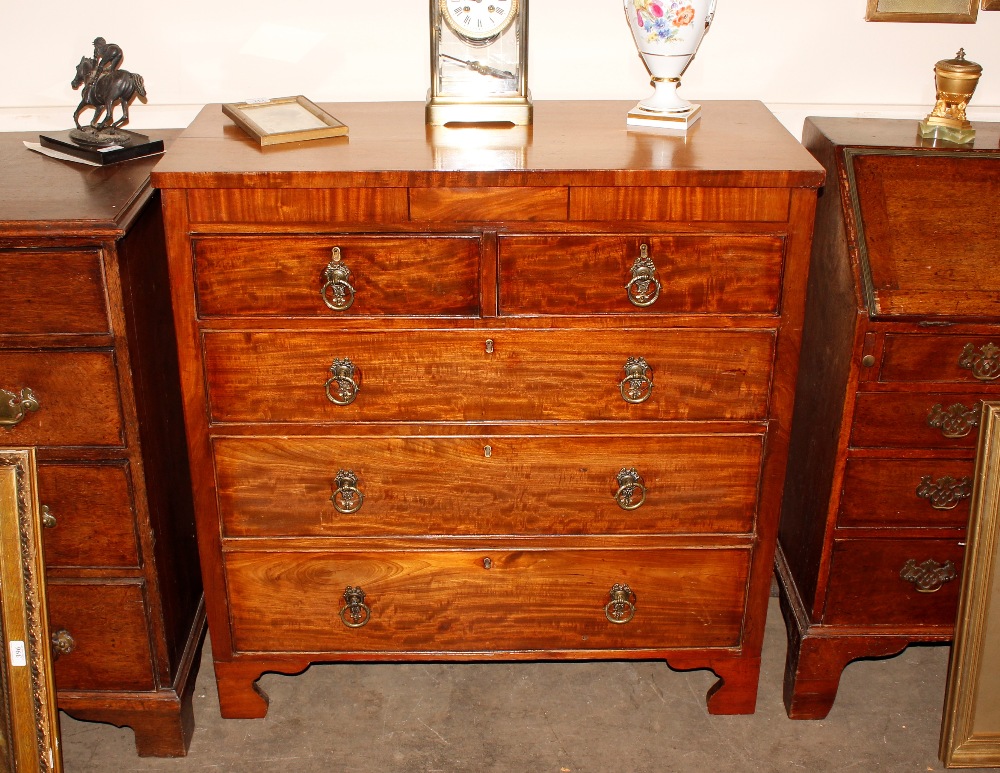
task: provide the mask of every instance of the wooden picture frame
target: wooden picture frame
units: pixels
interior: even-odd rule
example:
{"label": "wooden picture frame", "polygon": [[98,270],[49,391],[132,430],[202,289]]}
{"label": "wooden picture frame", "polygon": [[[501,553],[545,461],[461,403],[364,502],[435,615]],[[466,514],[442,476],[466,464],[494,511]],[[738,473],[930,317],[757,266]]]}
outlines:
{"label": "wooden picture frame", "polygon": [[223,112],[262,146],[348,135],[348,127],[302,95],[287,97],[256,100],[238,103],[226,103],[222,105]]}
{"label": "wooden picture frame", "polygon": [[0,671],[3,699],[0,709],[0,769],[29,773],[62,773],[62,764],[58,733],[58,717],[52,667],[52,654],[46,607],[44,564],[42,555],[40,513],[37,495],[35,454],[33,449],[0,449],[0,585],[3,650]]}
{"label": "wooden picture frame", "polygon": [[[980,0],[867,0],[865,21],[952,23],[976,23]],[[999,0],[983,0],[983,2],[995,3]]]}
{"label": "wooden picture frame", "polygon": [[1000,766],[1000,401],[983,402],[978,449],[963,575],[955,633],[950,663],[939,753],[942,760],[948,768],[989,767]]}
{"label": "wooden picture frame", "polygon": [[981,9],[985,11],[992,11],[996,10],[1000,11],[1000,0],[982,0]]}

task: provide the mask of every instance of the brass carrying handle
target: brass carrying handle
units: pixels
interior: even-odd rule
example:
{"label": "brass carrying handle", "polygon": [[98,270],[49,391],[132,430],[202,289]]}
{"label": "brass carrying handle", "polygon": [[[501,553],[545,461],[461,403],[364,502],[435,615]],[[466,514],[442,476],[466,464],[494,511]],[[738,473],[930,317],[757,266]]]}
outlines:
{"label": "brass carrying handle", "polygon": [[72,635],[65,629],[59,629],[51,634],[51,641],[53,654],[55,658],[72,653],[76,647],[76,642]]}
{"label": "brass carrying handle", "polygon": [[950,510],[955,508],[962,500],[970,498],[972,494],[973,483],[971,478],[967,476],[957,479],[950,476],[946,476],[934,481],[930,475],[922,477],[916,491],[916,497],[928,500],[933,509],[942,510]]}
{"label": "brass carrying handle", "polygon": [[364,603],[366,593],[359,587],[348,586],[343,595],[345,605],[340,612],[340,617],[345,626],[352,628],[360,628],[367,624],[371,618],[371,608]]}
{"label": "brass carrying handle", "polygon": [[958,576],[954,563],[948,559],[943,565],[931,559],[929,559],[918,565],[915,559],[909,559],[904,565],[899,576],[905,581],[912,583],[917,591],[923,593],[935,593],[946,583],[955,580]]}
{"label": "brass carrying handle", "polygon": [[646,498],[646,488],[643,480],[637,469],[633,468],[622,468],[616,476],[616,480],[619,486],[615,495],[616,503],[625,511],[638,509],[644,502]]}
{"label": "brass carrying handle", "polygon": [[639,256],[635,260],[631,268],[631,279],[625,287],[629,301],[636,307],[647,307],[655,303],[660,294],[661,285],[655,274],[656,268],[652,260],[649,256],[648,244],[641,244]]}
{"label": "brass carrying handle", "polygon": [[330,498],[336,510],[343,514],[351,514],[360,510],[364,500],[364,495],[357,487],[358,479],[352,470],[339,469],[334,482],[336,489]]}
{"label": "brass carrying handle", "polygon": [[958,362],[960,368],[970,370],[975,378],[981,381],[992,381],[1000,378],[1000,348],[991,342],[984,345],[977,350],[972,343],[966,344],[961,353]]}
{"label": "brass carrying handle", "polygon": [[620,391],[623,399],[629,404],[639,404],[649,399],[653,388],[653,371],[643,357],[638,358],[630,357],[623,366],[626,376],[620,383]]}
{"label": "brass carrying handle", "polygon": [[355,367],[349,358],[342,359],[334,359],[330,368],[331,376],[325,383],[325,390],[327,398],[333,403],[340,406],[350,405],[357,397],[360,387]]}
{"label": "brass carrying handle", "polygon": [[350,284],[351,272],[347,265],[342,262],[341,247],[332,247],[332,258],[322,273],[323,284],[320,292],[324,303],[333,311],[345,311],[351,307],[355,299],[355,288]]}
{"label": "brass carrying handle", "polygon": [[954,439],[965,437],[975,428],[979,426],[979,418],[982,408],[982,401],[977,401],[971,408],[967,408],[961,403],[956,403],[946,409],[939,403],[932,406],[927,418],[928,426],[939,429],[944,437]]}
{"label": "brass carrying handle", "polygon": [[616,583],[609,592],[611,599],[604,607],[605,615],[610,623],[622,625],[633,619],[636,609],[636,596],[628,585]]}
{"label": "brass carrying handle", "polygon": [[18,394],[0,388],[0,427],[12,428],[25,419],[28,412],[38,411],[40,407],[38,399],[30,388],[24,386]]}

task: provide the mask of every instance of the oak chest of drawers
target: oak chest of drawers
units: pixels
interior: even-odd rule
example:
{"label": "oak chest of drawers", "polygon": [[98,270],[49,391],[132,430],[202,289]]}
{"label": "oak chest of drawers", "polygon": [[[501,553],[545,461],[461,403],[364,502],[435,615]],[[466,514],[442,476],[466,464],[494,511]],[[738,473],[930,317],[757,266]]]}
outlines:
{"label": "oak chest of drawers", "polygon": [[337,105],[331,110],[350,127],[350,137],[262,151],[209,105],[152,173],[163,195],[212,648],[224,717],[264,716],[268,700],[253,684],[264,671],[298,673],[311,662],[338,660],[661,658],[680,668],[712,668],[720,678],[708,697],[710,712],[753,712],[797,360],[810,235],[821,169],[758,102],[706,105],[704,121],[687,138],[626,131],[624,103],[537,103],[532,128],[425,128],[422,104]]}
{"label": "oak chest of drawers", "polygon": [[980,124],[974,147],[921,147],[913,121],[807,118],[804,143],[827,169],[829,184],[821,197],[815,238],[788,478],[779,539],[778,562],[783,606],[790,642],[785,678],[785,704],[792,718],[824,718],[833,704],[842,669],[853,659],[898,653],[911,642],[950,640],[956,612],[981,401],[1000,396],[1000,276],[996,268],[1000,245],[995,215],[1000,198],[1000,125]]}
{"label": "oak chest of drawers", "polygon": [[0,445],[37,447],[39,495],[44,514],[43,547],[47,571],[48,607],[57,658],[54,666],[59,708],[79,718],[132,726],[140,755],[172,756],[185,754],[193,728],[192,701],[199,646],[205,627],[171,312],[159,195],[147,182],[154,159],[138,160],[106,168],[93,168],[50,159],[26,150],[22,141],[37,141],[37,135],[7,134],[0,137],[0,401]]}

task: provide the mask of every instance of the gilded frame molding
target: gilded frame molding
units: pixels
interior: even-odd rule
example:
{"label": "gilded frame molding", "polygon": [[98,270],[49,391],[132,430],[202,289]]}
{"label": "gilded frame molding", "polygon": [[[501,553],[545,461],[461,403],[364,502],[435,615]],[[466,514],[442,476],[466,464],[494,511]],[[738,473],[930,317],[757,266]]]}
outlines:
{"label": "gilded frame molding", "polygon": [[981,7],[982,10],[987,11],[1000,10],[1000,0],[982,0]]}
{"label": "gilded frame molding", "polygon": [[36,463],[34,449],[0,449],[0,616],[3,644],[0,672],[3,700],[0,706],[0,768],[25,773],[62,773],[62,764],[58,732],[58,718],[52,668],[52,653],[48,627],[40,517],[36,480]]}
{"label": "gilded frame molding", "polygon": [[[976,23],[980,0],[965,0],[969,10],[954,13],[940,12],[929,12],[919,9],[926,8],[926,2],[922,3],[918,0],[912,0],[911,6],[914,10],[879,10],[883,0],[867,0],[867,5],[865,17],[865,21],[900,22],[960,23]],[[984,9],[990,4],[994,7],[1000,7],[1000,0],[982,0]],[[907,6],[906,0],[897,0],[896,6]]]}
{"label": "gilded frame molding", "polygon": [[1000,766],[1000,559],[1000,410],[1000,401],[986,401],[983,406],[964,568],[943,716],[939,755],[947,768],[972,768]]}

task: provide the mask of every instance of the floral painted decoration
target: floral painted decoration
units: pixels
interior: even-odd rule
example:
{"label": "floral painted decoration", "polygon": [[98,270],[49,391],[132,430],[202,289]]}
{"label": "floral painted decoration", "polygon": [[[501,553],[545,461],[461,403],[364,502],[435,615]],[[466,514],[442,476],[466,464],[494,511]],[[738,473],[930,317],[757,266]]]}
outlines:
{"label": "floral painted decoration", "polygon": [[681,28],[692,25],[695,18],[695,10],[689,3],[684,0],[673,2],[666,0],[635,0],[636,20],[638,26],[648,32],[648,42],[679,42]]}

